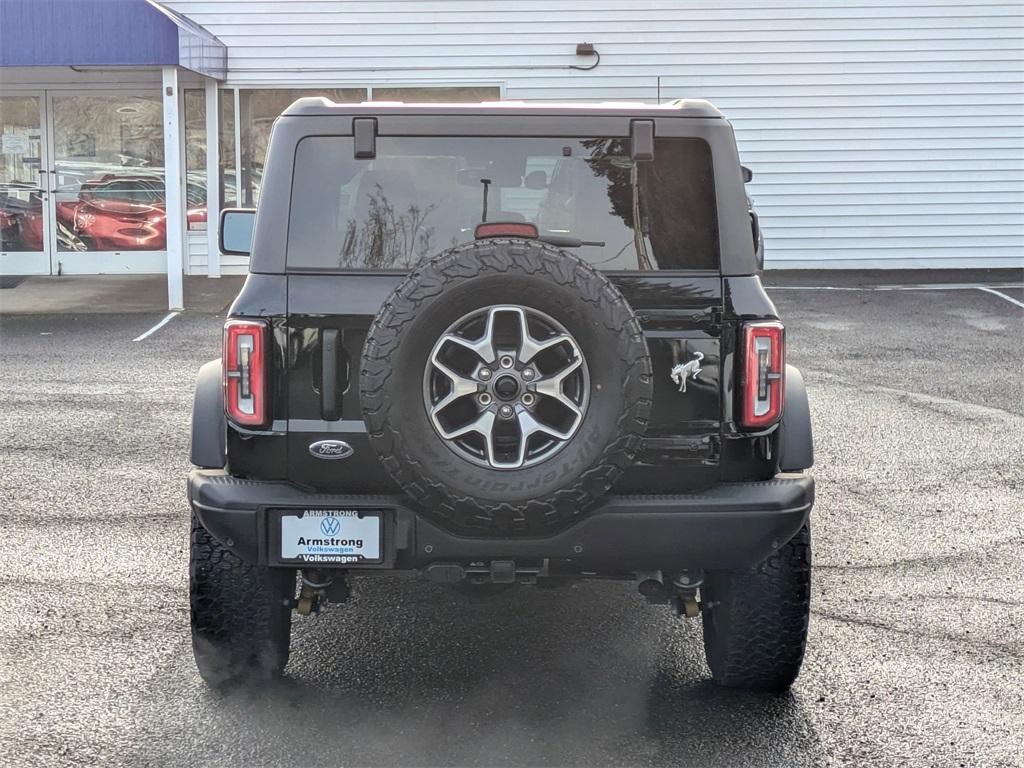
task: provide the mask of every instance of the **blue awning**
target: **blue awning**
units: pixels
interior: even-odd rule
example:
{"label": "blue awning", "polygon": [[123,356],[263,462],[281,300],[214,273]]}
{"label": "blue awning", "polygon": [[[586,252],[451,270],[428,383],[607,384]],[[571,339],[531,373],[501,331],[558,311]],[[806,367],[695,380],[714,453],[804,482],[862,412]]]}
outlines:
{"label": "blue awning", "polygon": [[130,67],[179,66],[222,81],[226,77],[227,58],[226,47],[219,39],[192,21],[152,0],[0,0],[0,67],[63,66],[105,66]]}

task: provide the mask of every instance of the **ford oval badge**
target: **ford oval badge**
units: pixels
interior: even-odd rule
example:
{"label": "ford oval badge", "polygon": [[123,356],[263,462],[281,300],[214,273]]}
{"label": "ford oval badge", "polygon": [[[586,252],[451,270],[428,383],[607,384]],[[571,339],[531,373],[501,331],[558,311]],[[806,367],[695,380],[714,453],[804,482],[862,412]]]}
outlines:
{"label": "ford oval badge", "polygon": [[328,439],[315,442],[309,446],[309,451],[314,458],[329,460],[334,460],[343,459],[353,455],[354,450],[348,443],[338,440]]}

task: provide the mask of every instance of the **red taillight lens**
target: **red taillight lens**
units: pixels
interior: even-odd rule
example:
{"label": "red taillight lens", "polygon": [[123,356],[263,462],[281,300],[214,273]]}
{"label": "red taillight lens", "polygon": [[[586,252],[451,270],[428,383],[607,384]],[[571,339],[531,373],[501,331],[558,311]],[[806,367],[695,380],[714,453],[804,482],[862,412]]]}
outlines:
{"label": "red taillight lens", "polygon": [[474,234],[475,239],[482,239],[500,237],[515,237],[531,239],[536,239],[539,235],[538,228],[533,223],[507,222],[491,222],[478,224],[475,229]]}
{"label": "red taillight lens", "polygon": [[267,414],[266,401],[266,325],[260,321],[231,320],[224,325],[224,345],[222,361],[225,411],[227,418],[233,422],[245,426],[262,426],[266,421]]}
{"label": "red taillight lens", "polygon": [[740,379],[740,395],[741,399],[740,418],[741,425],[748,428],[764,428],[777,422],[782,416],[785,362],[784,351],[784,326],[778,322],[745,323],[742,328],[742,367]]}

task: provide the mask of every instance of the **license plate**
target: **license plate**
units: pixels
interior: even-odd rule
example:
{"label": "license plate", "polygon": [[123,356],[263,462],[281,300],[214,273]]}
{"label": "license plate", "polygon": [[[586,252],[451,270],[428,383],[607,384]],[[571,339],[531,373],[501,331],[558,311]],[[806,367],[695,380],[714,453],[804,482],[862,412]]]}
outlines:
{"label": "license plate", "polygon": [[319,509],[283,513],[280,519],[281,561],[345,564],[375,562],[381,561],[381,547],[382,519],[379,511],[332,509]]}

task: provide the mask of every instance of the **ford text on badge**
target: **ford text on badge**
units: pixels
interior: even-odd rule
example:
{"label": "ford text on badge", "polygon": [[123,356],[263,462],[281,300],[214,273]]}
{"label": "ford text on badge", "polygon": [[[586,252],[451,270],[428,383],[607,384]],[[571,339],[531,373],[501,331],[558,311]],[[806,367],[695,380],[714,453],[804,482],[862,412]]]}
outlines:
{"label": "ford text on badge", "polygon": [[309,446],[309,450],[312,455],[317,458],[330,460],[343,459],[351,456],[354,452],[353,448],[347,443],[343,441],[330,439],[314,442]]}

